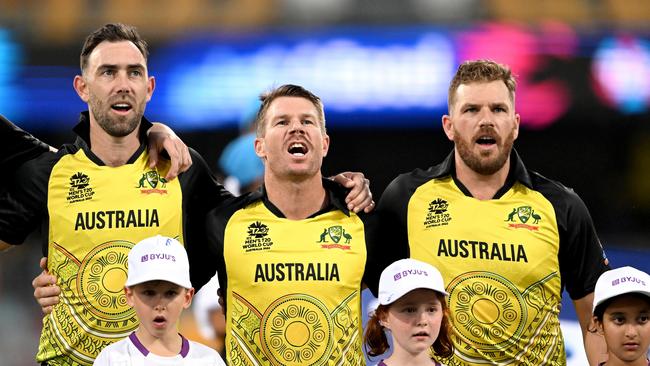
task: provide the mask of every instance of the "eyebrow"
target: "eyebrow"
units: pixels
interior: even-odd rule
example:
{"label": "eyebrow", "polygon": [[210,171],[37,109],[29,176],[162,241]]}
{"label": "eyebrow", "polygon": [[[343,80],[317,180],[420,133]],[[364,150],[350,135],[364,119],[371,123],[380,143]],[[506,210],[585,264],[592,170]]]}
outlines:
{"label": "eyebrow", "polygon": [[[505,109],[509,108],[507,104],[508,103],[497,102],[495,103],[490,103],[488,104],[490,108],[501,107]],[[471,107],[475,107],[477,108],[483,106],[483,104],[473,103],[466,103],[462,105],[461,104],[461,109],[465,109]]]}
{"label": "eyebrow", "polygon": [[[99,66],[98,66],[97,70],[118,69],[121,67],[117,64],[103,64]],[[129,64],[125,67],[129,70],[138,69],[144,70],[145,69],[144,65],[143,65],[139,63],[135,64]]]}
{"label": "eyebrow", "polygon": [[[313,119],[317,119],[317,116],[311,113],[304,113],[299,115],[299,117],[302,119],[308,118]],[[278,116],[277,116],[273,119],[275,120],[282,119],[286,119],[290,117],[290,115],[288,114],[283,114]]]}

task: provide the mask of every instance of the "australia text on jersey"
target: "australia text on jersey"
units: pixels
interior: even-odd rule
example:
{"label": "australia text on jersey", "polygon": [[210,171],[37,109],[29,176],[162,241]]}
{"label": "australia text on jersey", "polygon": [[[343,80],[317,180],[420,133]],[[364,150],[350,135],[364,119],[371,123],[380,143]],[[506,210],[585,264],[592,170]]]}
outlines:
{"label": "australia text on jersey", "polygon": [[75,231],[82,230],[105,229],[140,227],[156,227],[160,226],[159,221],[159,217],[157,209],[139,209],[135,210],[114,210],[102,211],[78,212],[75,222]]}
{"label": "australia text on jersey", "polygon": [[511,244],[481,241],[480,240],[450,239],[440,239],[438,247],[438,256],[456,257],[507,261],[528,262],[527,256],[524,245],[520,244]]}

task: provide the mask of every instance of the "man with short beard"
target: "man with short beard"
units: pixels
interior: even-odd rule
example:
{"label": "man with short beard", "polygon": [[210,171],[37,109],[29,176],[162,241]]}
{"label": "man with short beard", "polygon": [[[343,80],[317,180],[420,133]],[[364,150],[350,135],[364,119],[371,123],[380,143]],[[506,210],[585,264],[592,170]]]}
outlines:
{"label": "man with short beard", "polygon": [[191,149],[192,167],[171,182],[165,178],[170,162],[150,168],[145,134],[152,124],[143,116],[146,104],[153,94],[155,82],[147,70],[147,45],[133,27],[121,24],[107,24],[87,36],[81,54],[81,74],[74,78],[74,87],[81,99],[88,104],[88,112],[83,112],[75,129],[77,136],[75,143],[64,145],[56,154],[43,154],[22,164],[15,172],[12,181],[19,182],[0,194],[0,250],[10,244],[21,244],[29,233],[40,227],[44,229],[43,253],[47,258],[49,272],[57,278],[61,302],[44,318],[37,359],[41,363],[51,365],[91,365],[95,357],[105,346],[129,335],[137,326],[137,318],[133,309],[128,306],[122,290],[126,276],[126,258],[131,247],[140,240],[159,234],[174,238],[185,245],[192,265],[191,280],[198,289],[214,275],[215,256],[205,244],[204,218],[207,212],[231,195],[214,180],[202,158]]}
{"label": "man with short beard", "polygon": [[595,284],[600,274],[609,268],[587,208],[578,196],[570,189],[526,168],[512,145],[519,134],[520,117],[515,111],[515,81],[508,67],[489,61],[468,61],[460,65],[449,87],[448,104],[449,114],[442,117],[443,130],[456,147],[442,163],[427,169],[400,175],[387,187],[378,205],[380,236],[387,246],[407,244],[412,258],[425,261],[440,269],[447,287],[453,329],[454,355],[443,363],[451,366],[492,364],[509,365],[566,365],[566,356],[558,317],[560,309],[562,289],[566,289],[573,300],[582,330],[586,353],[592,365],[602,357],[605,349],[601,339],[588,332]]}

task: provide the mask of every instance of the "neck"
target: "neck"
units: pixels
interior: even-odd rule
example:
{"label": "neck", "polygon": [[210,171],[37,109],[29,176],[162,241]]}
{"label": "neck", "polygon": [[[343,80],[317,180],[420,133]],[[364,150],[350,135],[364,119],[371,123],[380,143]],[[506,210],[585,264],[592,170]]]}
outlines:
{"label": "neck", "polygon": [[467,188],[474,198],[481,200],[489,200],[493,198],[498,190],[501,189],[504,185],[508,176],[510,167],[510,158],[508,158],[503,166],[496,173],[489,175],[483,175],[476,172],[469,167],[463,162],[458,153],[456,153],[455,158],[456,178]]}
{"label": "neck", "polygon": [[279,209],[288,219],[295,220],[305,219],[324,207],[326,196],[326,192],[322,183],[322,177],[320,173],[306,179],[293,180],[280,178],[266,172],[264,180],[264,184],[269,201]]}
{"label": "neck", "polygon": [[132,132],[128,135],[123,137],[114,137],[105,132],[91,117],[90,126],[90,143],[91,151],[108,166],[115,167],[123,165],[127,162],[140,146],[140,142],[138,137],[139,131],[139,126]]}
{"label": "neck", "polygon": [[[384,361],[388,366],[428,366],[435,365],[435,361],[430,358],[429,353],[429,349],[426,349],[419,353],[415,354],[410,353],[396,345],[390,357]],[[392,343],[395,345],[396,342]]]}
{"label": "neck", "polygon": [[137,328],[136,335],[142,344],[152,353],[159,356],[169,357],[178,355],[181,351],[182,343],[182,338],[176,331],[176,326],[168,328],[171,329],[161,337],[157,337],[151,334],[141,327]]}

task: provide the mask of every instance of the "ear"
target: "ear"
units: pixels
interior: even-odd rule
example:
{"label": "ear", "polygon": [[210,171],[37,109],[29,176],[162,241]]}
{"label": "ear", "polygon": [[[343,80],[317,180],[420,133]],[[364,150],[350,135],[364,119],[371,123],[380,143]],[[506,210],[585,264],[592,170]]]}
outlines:
{"label": "ear", "polygon": [[147,96],[146,101],[149,102],[153,94],[155,87],[155,78],[152,76],[148,78],[147,87]]}
{"label": "ear", "polygon": [[452,141],[454,140],[454,134],[453,121],[450,115],[443,115],[442,119],[442,123],[443,129],[449,140]]}
{"label": "ear", "polygon": [[265,143],[264,138],[260,137],[257,137],[254,142],[254,147],[256,155],[260,158],[265,161],[266,160]]}
{"label": "ear", "polygon": [[87,84],[83,76],[80,75],[76,75],[73,81],[73,86],[79,97],[86,103],[89,101],[89,97],[88,88]]}
{"label": "ear", "polygon": [[602,322],[600,322],[596,316],[593,316],[592,321],[596,328],[596,333],[602,336],[604,335],[604,331]]}
{"label": "ear", "polygon": [[190,307],[195,291],[195,289],[194,288],[190,288],[185,291],[184,297],[184,301],[183,308],[186,309]]}
{"label": "ear", "polygon": [[515,122],[514,133],[513,135],[515,140],[517,139],[519,130],[520,122],[520,115],[517,113],[515,113]]}
{"label": "ear", "polygon": [[128,287],[125,286],[124,289],[125,294],[127,302],[127,303],[130,307],[134,307],[135,305],[134,297],[134,293],[132,289]]}
{"label": "ear", "polygon": [[324,157],[327,156],[328,151],[330,142],[330,139],[328,135],[326,133],[323,137],[323,155]]}
{"label": "ear", "polygon": [[390,326],[388,321],[387,318],[387,313],[385,312],[380,312],[382,313],[378,314],[377,320],[380,326],[389,330],[390,330]]}

